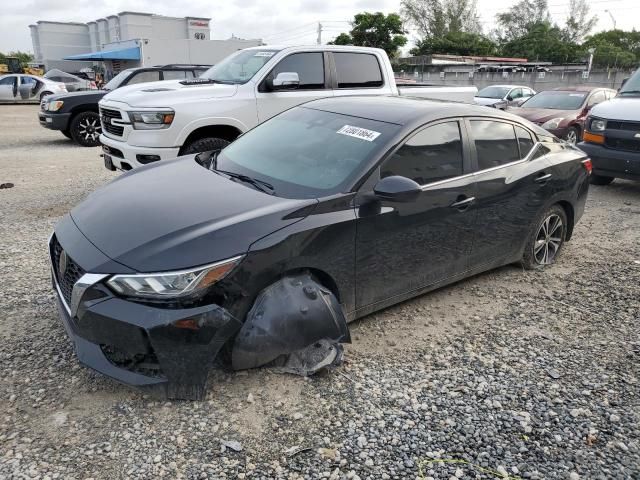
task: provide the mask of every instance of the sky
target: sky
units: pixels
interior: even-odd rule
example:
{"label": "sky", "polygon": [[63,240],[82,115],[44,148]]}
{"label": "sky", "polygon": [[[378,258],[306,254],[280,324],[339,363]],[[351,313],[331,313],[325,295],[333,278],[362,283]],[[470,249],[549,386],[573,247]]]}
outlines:
{"label": "sky", "polygon": [[[135,11],[182,17],[187,16],[211,17],[212,39],[225,39],[233,35],[243,38],[261,38],[268,44],[307,44],[316,42],[318,21],[323,25],[322,43],[330,40],[343,31],[349,31],[349,22],[355,14],[364,11],[381,11],[387,13],[399,11],[400,0],[225,0],[218,2],[207,0],[190,0],[184,3],[170,0],[24,0],[18,2],[2,0],[0,7],[0,53],[16,50],[33,51],[28,25],[39,20],[87,22],[123,11]],[[595,31],[613,28],[613,21],[605,10],[609,9],[619,28],[628,30],[632,28],[640,29],[640,2],[636,0],[588,0],[592,13],[599,19]],[[515,4],[518,0],[477,0],[477,9],[486,32],[495,27],[495,15]],[[555,22],[563,23],[568,13],[569,0],[549,0],[550,11]],[[409,36],[413,43],[417,36],[410,32]]]}

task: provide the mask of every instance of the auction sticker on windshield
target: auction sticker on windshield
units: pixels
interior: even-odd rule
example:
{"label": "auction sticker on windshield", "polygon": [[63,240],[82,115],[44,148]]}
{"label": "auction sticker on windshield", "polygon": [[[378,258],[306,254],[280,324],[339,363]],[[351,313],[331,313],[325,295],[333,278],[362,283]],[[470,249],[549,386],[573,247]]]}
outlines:
{"label": "auction sticker on windshield", "polygon": [[262,51],[258,52],[253,56],[258,57],[272,57],[275,53],[276,52],[268,51]]}
{"label": "auction sticker on windshield", "polygon": [[346,125],[336,132],[339,134],[346,135],[357,138],[367,141],[372,142],[381,134],[378,132],[358,127]]}

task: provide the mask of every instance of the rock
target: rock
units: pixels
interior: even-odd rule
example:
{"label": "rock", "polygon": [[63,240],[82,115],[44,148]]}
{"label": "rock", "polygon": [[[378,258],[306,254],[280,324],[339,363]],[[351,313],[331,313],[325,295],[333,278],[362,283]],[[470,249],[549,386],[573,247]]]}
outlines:
{"label": "rock", "polygon": [[609,421],[612,423],[616,423],[620,422],[621,419],[620,416],[619,416],[615,414],[611,414],[609,417]]}
{"label": "rock", "polygon": [[239,452],[243,450],[241,443],[237,441],[233,440],[221,440],[220,442],[222,446],[230,449],[234,451]]}

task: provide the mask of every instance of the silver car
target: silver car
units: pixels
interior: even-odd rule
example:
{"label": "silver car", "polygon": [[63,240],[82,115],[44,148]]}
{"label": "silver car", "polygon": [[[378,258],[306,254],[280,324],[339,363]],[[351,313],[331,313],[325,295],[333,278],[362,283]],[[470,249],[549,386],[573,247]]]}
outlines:
{"label": "silver car", "polygon": [[40,101],[48,95],[63,93],[68,93],[64,83],[52,81],[46,78],[27,74],[6,74],[0,76],[0,101],[7,102],[12,102],[35,100]]}
{"label": "silver car", "polygon": [[489,106],[503,110],[507,107],[518,106],[532,96],[536,94],[534,90],[526,86],[510,85],[491,85],[480,90],[474,98],[475,103],[480,105]]}

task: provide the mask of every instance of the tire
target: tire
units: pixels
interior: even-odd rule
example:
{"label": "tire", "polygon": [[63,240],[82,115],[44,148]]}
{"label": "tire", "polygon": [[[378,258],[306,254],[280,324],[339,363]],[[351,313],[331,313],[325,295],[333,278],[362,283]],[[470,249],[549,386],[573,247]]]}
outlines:
{"label": "tire", "polygon": [[531,270],[540,269],[553,263],[560,253],[565,242],[568,224],[566,212],[561,206],[556,204],[551,207],[537,218],[526,244],[524,254],[521,262],[524,268]]}
{"label": "tire", "polygon": [[599,185],[603,186],[608,185],[613,182],[614,178],[609,176],[604,176],[592,174],[590,178],[590,183],[595,185]]}
{"label": "tire", "polygon": [[72,136],[69,130],[61,130],[61,133],[66,137],[70,139],[72,139]]}
{"label": "tire", "polygon": [[580,141],[582,140],[580,130],[576,127],[570,127],[568,133],[567,131],[566,140],[567,142],[573,145],[575,145]]}
{"label": "tire", "polygon": [[90,111],[82,112],[73,117],[70,124],[70,130],[71,138],[77,143],[82,146],[89,147],[94,147],[99,145],[99,136],[102,132],[98,113]]}
{"label": "tire", "polygon": [[221,138],[213,137],[206,137],[191,142],[183,147],[179,155],[184,155],[200,153],[206,151],[219,150],[225,147],[231,143],[230,141]]}

